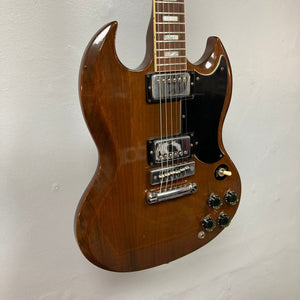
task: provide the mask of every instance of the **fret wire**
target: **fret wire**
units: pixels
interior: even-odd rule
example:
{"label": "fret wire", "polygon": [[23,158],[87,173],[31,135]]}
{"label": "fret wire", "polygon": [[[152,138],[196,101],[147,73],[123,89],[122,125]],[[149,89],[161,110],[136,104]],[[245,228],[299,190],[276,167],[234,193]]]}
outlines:
{"label": "fret wire", "polygon": [[161,41],[159,41],[161,40],[157,41],[157,43],[167,43],[171,42],[176,43],[176,42],[180,43],[184,43],[186,41],[182,40],[175,40]]}
{"label": "fret wire", "polygon": [[181,2],[177,2],[163,1],[155,1],[157,5],[158,4],[182,4],[182,5],[185,3]]}
{"label": "fret wire", "polygon": [[174,57],[170,56],[162,56],[164,57],[161,56],[156,58],[161,59],[173,59],[182,58],[186,58],[186,56],[172,56]]}
{"label": "fret wire", "polygon": [[182,51],[186,51],[186,48],[168,48],[167,50],[165,49],[157,49],[157,51],[172,51],[177,50]]}
{"label": "fret wire", "polygon": [[184,63],[178,63],[164,64],[157,64],[157,66],[171,66],[182,65],[186,65],[186,62],[182,62]]}
{"label": "fret wire", "polygon": [[157,25],[183,25],[186,23],[182,22],[156,22]]}
{"label": "fret wire", "polygon": [[176,15],[184,15],[184,13],[176,12],[156,12],[157,15],[163,15],[167,14]]}
{"label": "fret wire", "polygon": [[[185,34],[185,32],[172,32],[174,31],[170,32],[170,33],[175,34]],[[160,32],[156,31],[156,34],[165,34],[165,36],[167,32]]]}

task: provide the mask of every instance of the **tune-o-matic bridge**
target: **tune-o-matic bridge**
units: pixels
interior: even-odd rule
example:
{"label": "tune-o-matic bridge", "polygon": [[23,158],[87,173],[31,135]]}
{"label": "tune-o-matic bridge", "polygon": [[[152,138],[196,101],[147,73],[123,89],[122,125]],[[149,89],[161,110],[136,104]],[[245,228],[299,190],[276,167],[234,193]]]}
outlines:
{"label": "tune-o-matic bridge", "polygon": [[170,161],[175,162],[180,162],[180,159],[185,159],[191,157],[191,137],[187,135],[185,136],[180,136],[168,138],[161,138],[151,139],[147,141],[148,162],[150,166],[157,165],[166,162]]}
{"label": "tune-o-matic bridge", "polygon": [[190,162],[172,165],[168,167],[158,168],[159,169],[154,169],[150,171],[151,175],[151,185],[155,185],[167,182],[171,182],[191,176],[195,174],[195,163],[196,162],[192,161]]}

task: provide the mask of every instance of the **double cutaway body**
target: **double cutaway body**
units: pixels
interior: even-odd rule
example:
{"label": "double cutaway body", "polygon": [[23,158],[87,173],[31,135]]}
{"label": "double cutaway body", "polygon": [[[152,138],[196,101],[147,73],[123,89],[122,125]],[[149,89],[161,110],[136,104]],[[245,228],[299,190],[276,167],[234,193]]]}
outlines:
{"label": "double cutaway body", "polygon": [[[187,63],[187,68],[189,83],[188,99],[156,101],[151,84],[151,74],[155,74],[151,37],[148,41],[147,53],[143,64],[136,70],[129,70],[118,60],[115,49],[115,38],[117,23],[113,22],[104,27],[97,33],[88,46],[82,61],[80,77],[80,94],[82,109],[87,125],[99,152],[99,162],[94,176],[81,199],[75,218],[75,230],[79,246],[84,255],[94,264],[102,268],[114,271],[134,271],[148,268],[169,262],[185,255],[201,247],[217,236],[230,221],[236,212],[241,191],[241,185],[238,171],[224,149],[222,138],[222,126],[230,101],[232,85],[231,69],[227,55],[219,39],[214,37],[209,38],[206,49],[201,59],[195,64]],[[163,147],[169,145],[174,152],[164,161]],[[160,170],[162,166],[169,169],[165,173]]]}

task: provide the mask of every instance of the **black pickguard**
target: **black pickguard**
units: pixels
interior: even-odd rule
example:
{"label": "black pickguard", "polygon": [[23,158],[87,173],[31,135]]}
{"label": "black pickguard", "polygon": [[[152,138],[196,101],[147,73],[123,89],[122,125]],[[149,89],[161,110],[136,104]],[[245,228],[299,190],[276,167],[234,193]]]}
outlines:
{"label": "black pickguard", "polygon": [[196,72],[194,74],[195,89],[194,90],[194,99],[190,100],[182,101],[182,115],[184,116],[182,119],[182,135],[193,132],[193,142],[192,153],[201,161],[208,163],[214,163],[224,156],[218,144],[218,130],[221,114],[224,104],[227,88],[227,66],[225,58],[223,56],[216,71],[212,74],[208,76],[204,76]]}

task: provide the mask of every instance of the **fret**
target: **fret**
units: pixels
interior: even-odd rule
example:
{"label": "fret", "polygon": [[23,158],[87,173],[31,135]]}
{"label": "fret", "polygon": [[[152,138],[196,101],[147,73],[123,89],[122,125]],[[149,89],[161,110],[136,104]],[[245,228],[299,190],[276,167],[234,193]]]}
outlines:
{"label": "fret", "polygon": [[172,1],[155,1],[156,3],[161,4],[179,4],[184,5],[184,3],[182,2],[176,1],[178,2]]}
{"label": "fret", "polygon": [[179,58],[175,56],[176,57],[165,57],[161,58],[158,62],[159,64],[166,63],[184,63],[186,62],[185,57],[181,58]]}
{"label": "fret", "polygon": [[164,64],[157,64],[157,66],[173,66],[186,65],[186,62],[182,62],[184,63],[178,63]]}
{"label": "fret", "polygon": [[175,15],[173,14],[178,15],[184,15],[182,16],[186,15],[184,13],[176,12],[156,12],[156,15],[165,15],[166,14]]}
{"label": "fret", "polygon": [[184,40],[169,40],[165,41],[166,40],[162,41],[157,41],[157,43],[173,43],[171,42],[176,43],[176,42],[181,43],[179,42],[183,43],[186,41]]}
{"label": "fret", "polygon": [[166,49],[166,50],[170,48],[186,48],[185,43],[185,41],[181,40],[180,41],[176,40],[172,40],[174,41],[156,41],[156,48],[159,49]]}
{"label": "fret", "polygon": [[172,59],[183,58],[187,58],[184,56],[179,56],[173,55],[175,56],[161,56],[156,58],[159,59]]}
{"label": "fret", "polygon": [[[186,33],[182,31],[180,32],[175,32],[173,31],[170,33],[175,34],[184,34]],[[160,32],[156,31],[156,34],[161,35],[162,34],[166,34],[166,32]]]}
{"label": "fret", "polygon": [[161,25],[171,25],[176,24],[174,25],[180,24],[178,25],[183,25],[186,23],[184,22],[156,22],[156,24]]}
{"label": "fret", "polygon": [[[177,51],[175,50],[183,51],[184,50],[185,52],[186,48],[168,48],[167,50],[169,51]],[[157,51],[167,51],[165,50],[167,49],[157,49]]]}

